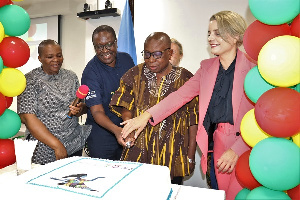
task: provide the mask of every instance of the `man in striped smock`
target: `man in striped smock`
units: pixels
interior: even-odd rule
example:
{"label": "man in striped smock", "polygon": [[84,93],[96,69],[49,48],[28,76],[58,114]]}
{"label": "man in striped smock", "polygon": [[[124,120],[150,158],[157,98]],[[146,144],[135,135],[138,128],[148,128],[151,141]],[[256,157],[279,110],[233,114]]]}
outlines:
{"label": "man in striped smock", "polygon": [[[143,54],[145,62],[134,67],[125,73],[120,81],[120,86],[113,96],[110,105],[111,110],[121,117],[124,121],[140,115],[142,113],[159,102],[171,93],[175,91],[194,75],[183,67],[174,66],[169,62],[172,56],[171,41],[168,35],[162,32],[156,32],[149,35],[145,41]],[[183,177],[189,175],[194,170],[195,162],[196,140],[195,140],[197,128],[198,104],[198,98],[195,98],[170,116],[154,127],[149,124],[138,137],[134,140],[134,132],[129,139],[133,141],[130,148],[124,148],[122,155],[121,160],[139,162],[167,166],[170,170],[170,174],[173,184],[182,184]]]}

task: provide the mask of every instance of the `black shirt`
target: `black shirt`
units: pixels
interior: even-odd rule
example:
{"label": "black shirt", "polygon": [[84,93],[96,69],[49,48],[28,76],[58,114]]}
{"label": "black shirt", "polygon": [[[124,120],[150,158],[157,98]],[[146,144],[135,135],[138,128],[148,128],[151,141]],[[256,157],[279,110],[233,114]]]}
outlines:
{"label": "black shirt", "polygon": [[219,69],[214,88],[210,102],[204,119],[203,124],[208,134],[209,138],[209,150],[212,150],[213,146],[213,132],[215,131],[217,123],[227,123],[234,124],[233,119],[232,96],[232,92],[235,66],[236,62],[236,57],[227,70],[224,69],[221,63],[220,64]]}

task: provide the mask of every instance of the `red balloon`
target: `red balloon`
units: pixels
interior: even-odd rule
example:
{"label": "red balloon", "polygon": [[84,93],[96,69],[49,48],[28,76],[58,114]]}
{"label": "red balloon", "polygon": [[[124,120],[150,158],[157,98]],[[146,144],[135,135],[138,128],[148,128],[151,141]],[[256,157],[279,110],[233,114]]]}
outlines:
{"label": "red balloon", "polygon": [[6,100],[6,108],[9,108],[11,105],[13,101],[13,97],[9,97],[5,96]]}
{"label": "red balloon", "polygon": [[287,190],[287,193],[292,200],[296,200],[300,198],[300,183],[299,185],[289,190]]}
{"label": "red balloon", "polygon": [[15,163],[16,161],[15,151],[14,144],[13,140],[9,139],[0,139],[0,169]]}
{"label": "red balloon", "polygon": [[0,7],[2,7],[9,4],[10,0],[1,0],[0,3]]}
{"label": "red balloon", "polygon": [[246,52],[245,55],[248,60],[256,65],[257,65],[257,60],[252,59]]}
{"label": "red balloon", "polygon": [[20,38],[16,37],[5,37],[0,44],[0,56],[2,57],[3,61],[3,65],[4,65],[8,67],[15,68],[19,67],[25,64],[29,60],[30,54],[30,50],[28,45],[25,41]]}
{"label": "red balloon", "polygon": [[247,150],[249,151],[244,152],[239,158],[236,165],[236,177],[238,181],[243,188],[246,188],[252,190],[257,187],[261,186],[261,185],[253,176],[249,166],[249,158],[251,151],[252,150]]}
{"label": "red balloon", "polygon": [[257,20],[255,21],[249,25],[245,32],[243,40],[244,48],[247,53],[250,57],[256,61],[258,60],[258,56],[261,49],[268,41],[278,36],[286,35],[290,35],[290,28],[288,24],[274,25],[267,25]]}
{"label": "red balloon", "polygon": [[261,129],[270,135],[277,137],[289,137],[294,135],[300,132],[300,93],[294,90],[289,88],[278,87],[269,90],[262,94],[256,103],[254,112],[256,120]]}
{"label": "red balloon", "polygon": [[299,37],[300,39],[300,14],[295,18],[294,18],[293,22],[292,22],[290,27],[291,29],[291,35],[294,36]]}
{"label": "red balloon", "polygon": [[7,102],[5,97],[1,92],[0,95],[0,116],[3,114],[6,109]]}

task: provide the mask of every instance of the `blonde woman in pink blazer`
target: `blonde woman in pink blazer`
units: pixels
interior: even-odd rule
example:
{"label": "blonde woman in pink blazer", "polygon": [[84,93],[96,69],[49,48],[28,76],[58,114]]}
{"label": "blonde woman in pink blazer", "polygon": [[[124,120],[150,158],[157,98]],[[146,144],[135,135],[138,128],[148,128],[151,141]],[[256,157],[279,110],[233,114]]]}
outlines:
{"label": "blonde woman in pink blazer", "polygon": [[246,74],[255,65],[248,60],[245,54],[237,49],[243,43],[243,35],[246,29],[246,24],[243,18],[236,13],[229,11],[222,11],[213,15],[210,19],[208,31],[208,42],[211,48],[211,53],[217,56],[217,57],[201,61],[201,67],[191,79],[175,92],[172,93],[159,103],[143,113],[142,115],[122,123],[125,125],[122,132],[125,139],[132,131],[136,130],[135,137],[138,137],[139,133],[146,125],[148,121],[153,125],[158,123],[198,95],[199,97],[199,122],[196,140],[198,145],[202,152],[201,163],[202,170],[205,175],[208,171],[208,167],[207,160],[209,152],[213,152],[214,167],[218,189],[226,191],[226,200],[233,200],[238,192],[242,189],[235,176],[235,166],[240,155],[249,150],[249,146],[244,142],[240,134],[240,124],[243,117],[253,106],[244,93],[243,85]]}

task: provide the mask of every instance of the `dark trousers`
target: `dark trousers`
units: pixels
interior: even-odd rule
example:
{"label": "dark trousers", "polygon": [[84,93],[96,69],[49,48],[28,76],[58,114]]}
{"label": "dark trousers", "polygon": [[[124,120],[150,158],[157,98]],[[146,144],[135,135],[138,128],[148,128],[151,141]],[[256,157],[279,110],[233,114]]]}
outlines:
{"label": "dark trousers", "polygon": [[179,176],[175,177],[173,177],[173,179],[171,181],[172,184],[183,185],[183,177]]}
{"label": "dark trousers", "polygon": [[69,157],[78,156],[82,156],[82,152],[83,150],[82,149],[70,155]]}
{"label": "dark trousers", "polygon": [[214,166],[214,157],[213,152],[209,152],[208,155],[208,170],[206,174],[207,183],[209,187],[209,188],[214,189],[218,189],[217,179],[216,178]]}

